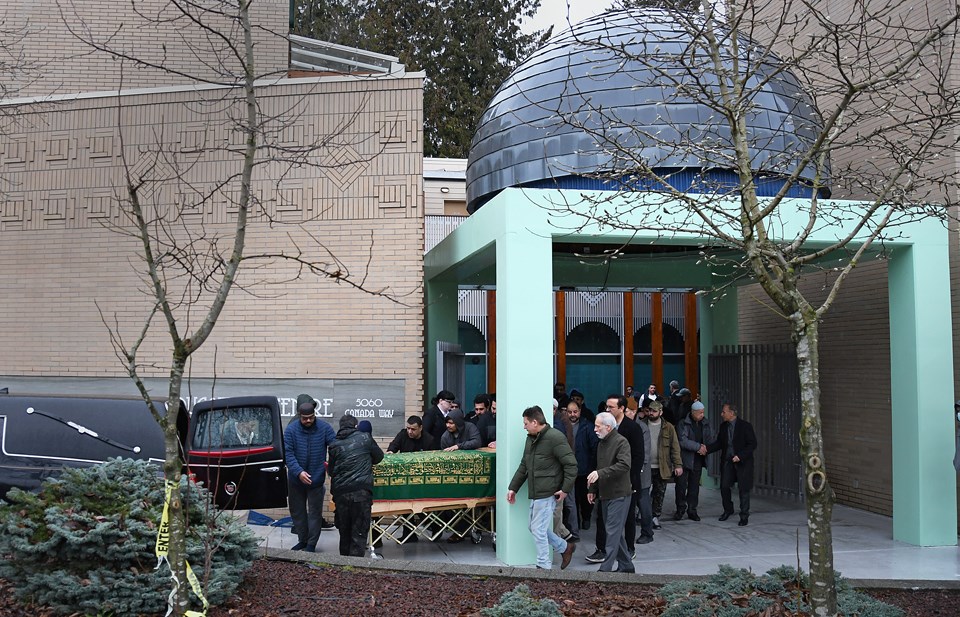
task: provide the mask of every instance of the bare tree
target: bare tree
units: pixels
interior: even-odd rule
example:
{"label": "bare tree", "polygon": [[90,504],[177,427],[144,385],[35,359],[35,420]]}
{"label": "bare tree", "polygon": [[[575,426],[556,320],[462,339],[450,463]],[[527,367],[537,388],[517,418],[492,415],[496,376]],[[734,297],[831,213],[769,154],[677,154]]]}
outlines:
{"label": "bare tree", "polygon": [[[569,79],[560,96],[546,102],[528,92],[528,102],[553,116],[553,130],[586,135],[578,155],[601,162],[599,171],[554,163],[553,176],[587,175],[616,189],[608,200],[595,198],[585,210],[570,204],[569,213],[585,224],[656,233],[667,238],[676,233],[709,239],[698,249],[714,268],[735,273],[718,288],[746,278],[759,284],[790,328],[798,362],[802,404],[801,447],[808,521],[811,600],[817,615],[836,614],[831,518],[834,496],[828,478],[821,424],[819,326],[849,275],[867,255],[881,251],[883,240],[896,237],[898,227],[932,216],[945,221],[958,196],[957,181],[946,161],[955,157],[960,106],[952,74],[960,6],[907,6],[891,0],[861,0],[842,4],[801,1],[707,0],[692,8],[689,1],[624,2],[605,34],[600,26],[583,30],[575,44],[590,68],[584,80]],[[803,292],[799,278],[829,260],[825,299],[817,301]],[[601,107],[593,94],[615,86],[628,103]],[[811,247],[809,239],[830,225],[845,230],[830,244]],[[795,233],[781,225],[799,204],[803,223]],[[651,91],[656,94],[645,111],[656,117],[639,117],[635,112]],[[860,201],[834,203],[825,199],[831,191]],[[624,200],[622,194],[640,190],[646,197]],[[778,118],[778,124],[762,125],[767,118]]]}
{"label": "bare tree", "polygon": [[[286,71],[286,66],[259,67],[257,49],[279,39],[286,59],[287,32],[273,32],[257,24],[254,0],[171,0],[154,12],[132,5],[138,19],[134,32],[164,32],[175,37],[165,42],[131,40],[129,28],[110,31],[83,19],[79,5],[61,4],[62,19],[72,34],[95,52],[113,59],[119,71],[136,75],[131,82],[160,74],[171,83],[192,86],[192,92],[176,104],[183,115],[200,128],[194,145],[172,144],[166,124],[160,118],[152,128],[137,127],[136,116],[119,93],[116,100],[117,135],[122,151],[122,186],[115,187],[123,218],[113,229],[133,239],[138,247],[137,269],[151,309],[131,337],[129,324],[107,311],[100,311],[116,353],[150,409],[157,409],[144,380],[144,371],[168,371],[167,414],[154,414],[165,435],[165,475],[169,493],[169,561],[174,588],[170,598],[173,615],[187,614],[190,604],[185,545],[186,524],[180,493],[183,459],[176,419],[187,367],[192,355],[208,341],[232,293],[269,294],[262,286],[311,274],[399,304],[399,295],[386,288],[371,289],[364,271],[353,272],[300,222],[286,223],[278,207],[284,179],[304,171],[334,168],[378,156],[383,148],[376,129],[354,127],[364,107],[362,102],[353,114],[343,114],[325,133],[305,141],[293,136],[311,99],[309,88],[302,98],[278,109],[275,102],[266,105],[262,97]],[[248,249],[248,231],[253,222],[288,230],[289,250]],[[169,336],[169,359],[160,362],[143,358],[142,350],[152,331],[159,327]],[[197,215],[213,209],[226,215],[223,225],[206,226]],[[201,127],[227,123],[229,138],[220,140]]]}

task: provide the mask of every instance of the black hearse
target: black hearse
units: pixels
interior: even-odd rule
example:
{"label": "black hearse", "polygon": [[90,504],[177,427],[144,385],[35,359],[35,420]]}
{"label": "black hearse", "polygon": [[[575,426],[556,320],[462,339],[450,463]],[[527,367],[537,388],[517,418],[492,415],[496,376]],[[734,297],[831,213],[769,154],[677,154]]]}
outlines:
{"label": "black hearse", "polygon": [[[64,467],[86,467],[118,456],[149,460],[161,466],[164,459],[163,434],[143,400],[138,398],[33,395],[0,395],[0,497],[12,487],[34,490],[47,478],[59,474]],[[286,505],[286,484],[279,403],[275,397],[238,397],[197,403],[189,416],[184,405],[180,401],[177,424],[186,463],[185,471],[212,491],[219,508],[244,509],[280,507]]]}

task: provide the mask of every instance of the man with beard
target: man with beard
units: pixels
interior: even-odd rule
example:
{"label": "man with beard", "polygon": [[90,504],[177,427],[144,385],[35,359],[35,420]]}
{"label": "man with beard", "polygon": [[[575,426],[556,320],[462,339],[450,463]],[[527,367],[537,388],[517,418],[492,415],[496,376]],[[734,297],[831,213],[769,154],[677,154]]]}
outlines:
{"label": "man with beard", "polygon": [[632,457],[630,445],[626,438],[618,433],[616,420],[612,414],[605,412],[598,415],[595,421],[595,431],[599,439],[597,455],[597,469],[587,475],[588,499],[591,504],[599,501],[603,512],[607,538],[613,548],[605,557],[600,567],[600,571],[613,571],[613,563],[617,562],[618,572],[634,573],[635,569],[628,549],[624,531],[627,518],[631,516],[630,506],[633,489],[631,481],[631,463]]}

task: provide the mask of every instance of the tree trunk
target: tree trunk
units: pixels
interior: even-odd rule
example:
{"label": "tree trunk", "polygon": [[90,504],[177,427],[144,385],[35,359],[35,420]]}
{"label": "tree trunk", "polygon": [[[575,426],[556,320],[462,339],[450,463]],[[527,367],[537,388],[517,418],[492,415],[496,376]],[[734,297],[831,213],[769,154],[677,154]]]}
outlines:
{"label": "tree trunk", "polygon": [[833,500],[833,493],[827,480],[820,409],[819,364],[819,326],[817,312],[809,308],[794,315],[793,324],[799,375],[802,410],[802,424],[800,432],[808,526],[810,597],[815,616],[822,617],[835,615],[837,611],[836,588],[834,582],[834,568],[831,524]]}
{"label": "tree trunk", "polygon": [[189,608],[190,585],[187,579],[186,570],[187,553],[186,548],[186,522],[180,486],[183,465],[179,437],[177,430],[177,421],[185,359],[177,358],[175,353],[174,366],[171,368],[166,415],[167,422],[164,428],[165,450],[164,478],[172,486],[168,505],[169,529],[168,562],[175,587],[172,591],[174,603],[171,614],[175,617],[182,617]]}

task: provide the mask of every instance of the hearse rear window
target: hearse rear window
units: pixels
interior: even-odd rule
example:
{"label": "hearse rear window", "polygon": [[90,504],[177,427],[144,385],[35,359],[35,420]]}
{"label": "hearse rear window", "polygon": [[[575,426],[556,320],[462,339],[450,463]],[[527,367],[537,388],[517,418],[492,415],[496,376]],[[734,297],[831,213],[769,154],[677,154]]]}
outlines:
{"label": "hearse rear window", "polygon": [[198,412],[193,419],[197,428],[193,438],[192,450],[203,450],[229,448],[241,448],[272,445],[274,441],[273,426],[271,419],[271,410],[267,407],[236,407],[227,409],[215,409]]}

